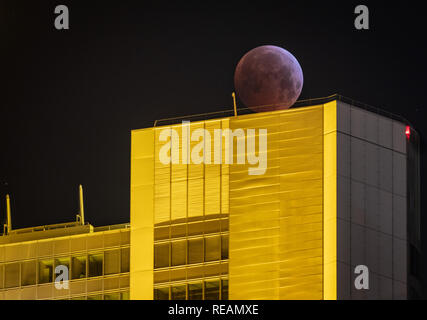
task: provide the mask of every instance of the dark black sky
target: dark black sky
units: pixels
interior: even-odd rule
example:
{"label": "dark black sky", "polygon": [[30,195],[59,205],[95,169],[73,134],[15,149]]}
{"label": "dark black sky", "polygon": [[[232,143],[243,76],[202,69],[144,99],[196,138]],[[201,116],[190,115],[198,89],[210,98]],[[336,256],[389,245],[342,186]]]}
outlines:
{"label": "dark black sky", "polygon": [[[249,4],[220,5],[216,2],[181,3],[154,7],[139,1],[10,1],[0,0],[0,179],[8,182],[13,199],[13,227],[22,227],[72,221],[78,209],[77,198],[78,183],[84,184],[86,200],[86,219],[96,226],[129,222],[130,129],[152,126],[154,119],[230,109],[234,69],[238,61],[248,50],[263,44],[279,45],[292,52],[302,65],[305,81],[301,98],[316,98],[338,93],[401,115],[413,123],[424,138],[427,134],[426,87],[425,75],[427,70],[425,39],[425,19],[421,2],[407,1],[395,6],[392,2],[364,2],[371,10],[371,31],[354,30],[354,8],[359,2],[349,1],[339,4],[326,1],[282,1],[278,4]],[[70,30],[60,32],[54,28],[54,7],[64,3],[70,8]],[[4,219],[4,186],[1,192],[0,219]]]}

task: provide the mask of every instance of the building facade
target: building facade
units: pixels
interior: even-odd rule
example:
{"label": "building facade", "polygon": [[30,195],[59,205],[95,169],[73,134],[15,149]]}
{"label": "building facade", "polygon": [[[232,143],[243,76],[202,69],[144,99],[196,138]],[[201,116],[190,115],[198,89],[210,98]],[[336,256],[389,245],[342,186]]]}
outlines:
{"label": "building facade", "polygon": [[[130,239],[130,230],[129,225],[123,225],[95,228],[90,225],[79,225],[79,223],[68,223],[64,224],[14,230],[0,237],[0,300],[49,300],[53,299],[66,300],[112,300],[129,299]],[[68,270],[68,287],[64,286],[60,289],[56,288],[55,283],[57,278],[62,272],[55,273],[56,266],[65,266]],[[63,280],[59,283],[64,285]]]}
{"label": "building facade", "polygon": [[[421,292],[419,274],[415,269],[419,268],[420,244],[419,179],[419,146],[417,132],[402,120],[392,119],[379,113],[361,109],[338,100],[337,117],[337,242],[337,298],[342,299],[411,299],[418,298]],[[369,267],[369,290],[358,290],[354,284],[356,275],[354,271],[359,264]]]}
{"label": "building facade", "polygon": [[[419,147],[417,132],[403,119],[337,96],[285,110],[191,121],[177,121],[131,132],[131,203],[130,224],[98,228],[79,223],[14,230],[0,237],[0,299],[128,299],[185,300],[308,299],[312,300],[359,299],[412,299],[421,297],[420,276]],[[69,271],[69,288],[60,290],[55,287],[56,266],[66,266]],[[360,267],[369,273],[360,289]]]}
{"label": "building facade", "polygon": [[[200,298],[261,299],[400,299],[416,298],[420,291],[417,269],[420,254],[418,145],[416,131],[404,120],[377,110],[356,104],[337,96],[312,105],[284,110],[165,125],[132,131],[131,180],[131,299],[196,299]],[[368,283],[357,287],[360,266],[369,272]],[[260,147],[265,139],[266,149]]]}

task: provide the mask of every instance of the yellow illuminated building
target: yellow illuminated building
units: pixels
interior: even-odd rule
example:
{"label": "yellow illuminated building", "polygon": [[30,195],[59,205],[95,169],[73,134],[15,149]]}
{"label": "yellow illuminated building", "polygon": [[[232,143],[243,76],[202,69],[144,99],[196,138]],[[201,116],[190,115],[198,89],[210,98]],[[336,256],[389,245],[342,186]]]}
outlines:
{"label": "yellow illuminated building", "polygon": [[[178,119],[156,122],[154,127],[131,131],[131,147],[130,224],[96,228],[84,222],[81,188],[80,220],[74,223],[25,229],[12,230],[9,209],[4,234],[0,239],[0,299],[108,299],[239,300],[254,299],[267,300],[303,299],[316,300],[354,299],[404,299],[415,297],[419,289],[416,263],[420,245],[418,193],[418,140],[416,132],[405,120],[355,103],[340,96],[333,96],[286,110],[255,113],[240,110],[237,116],[209,118],[209,114],[188,122]],[[357,266],[369,268],[369,290],[361,290],[354,286]],[[56,266],[66,266],[69,271],[69,288],[58,290],[56,286]]]}
{"label": "yellow illuminated building", "polygon": [[[336,158],[337,102],[333,101],[326,104],[309,107],[208,120],[168,126],[162,126],[132,131],[131,182],[131,299],[336,299]],[[205,129],[211,138],[215,136],[215,129],[245,130],[254,128],[257,138],[262,130],[267,129],[267,167],[263,175],[249,175],[250,163],[226,163],[226,142],[222,144],[222,162],[206,161],[197,165],[188,159],[201,140],[188,139],[188,146],[181,138],[187,129],[190,137],[197,129]],[[159,158],[162,146],[171,141],[170,155],[174,150],[174,142],[179,150],[180,160],[165,165]],[[171,133],[169,141],[161,138],[163,130],[173,130],[178,133],[179,141]],[[205,142],[204,156],[215,153],[213,144]],[[237,160],[240,150],[234,146],[233,159]]]}
{"label": "yellow illuminated building", "polygon": [[[63,224],[13,230],[7,235],[0,237],[0,300],[43,300],[47,299],[96,300],[112,300],[129,299],[130,225],[123,225],[95,228],[88,224],[84,225],[77,223],[67,223]],[[55,285],[56,277],[55,268],[60,265],[68,267],[69,273],[68,288],[57,289]]]}

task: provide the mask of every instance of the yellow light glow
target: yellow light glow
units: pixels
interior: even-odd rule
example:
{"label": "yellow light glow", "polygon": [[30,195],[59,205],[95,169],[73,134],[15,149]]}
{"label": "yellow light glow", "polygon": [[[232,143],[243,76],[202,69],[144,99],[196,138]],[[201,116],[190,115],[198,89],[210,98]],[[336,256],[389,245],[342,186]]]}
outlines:
{"label": "yellow light glow", "polygon": [[[209,215],[229,214],[229,299],[336,299],[336,158],[337,154],[336,137],[336,101],[322,105],[196,122],[189,124],[189,133],[201,128],[213,137],[215,129],[256,129],[256,142],[261,129],[267,129],[267,169],[263,175],[248,175],[250,164],[225,164],[225,144],[221,145],[223,164],[204,164],[184,163],[198,141],[189,141],[188,145],[180,140],[179,148],[180,162],[175,164],[164,164],[159,158],[159,152],[165,142],[159,141],[160,131],[174,129],[180,137],[184,134],[183,124],[132,131],[131,189],[131,299],[153,299],[153,266],[154,226],[164,225],[172,221],[185,221]],[[238,159],[238,149],[233,148],[233,159]]]}

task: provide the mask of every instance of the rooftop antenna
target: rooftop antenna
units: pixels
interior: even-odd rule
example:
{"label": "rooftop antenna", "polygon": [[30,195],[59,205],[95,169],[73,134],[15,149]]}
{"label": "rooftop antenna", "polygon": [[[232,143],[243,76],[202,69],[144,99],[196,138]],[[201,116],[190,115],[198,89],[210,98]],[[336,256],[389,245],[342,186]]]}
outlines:
{"label": "rooftop antenna", "polygon": [[84,212],[84,208],[83,193],[83,189],[82,185],[79,185],[79,213],[77,216],[77,221],[80,221],[81,225],[85,225]]}
{"label": "rooftop antenna", "polygon": [[6,197],[6,205],[7,217],[7,221],[5,225],[4,226],[4,232],[2,232],[6,235],[8,235],[12,229],[11,213],[10,198],[9,194],[7,194]]}
{"label": "rooftop antenna", "polygon": [[237,114],[237,110],[236,101],[235,92],[232,92],[233,103],[234,109],[234,115],[236,118]]}

